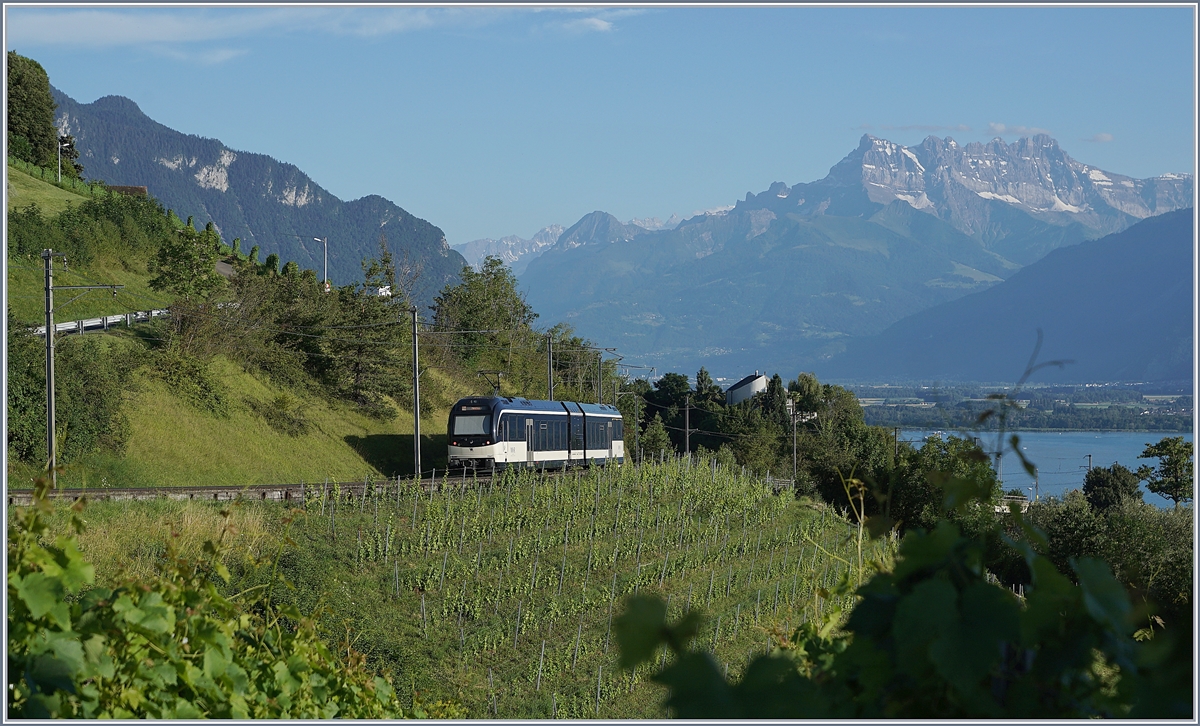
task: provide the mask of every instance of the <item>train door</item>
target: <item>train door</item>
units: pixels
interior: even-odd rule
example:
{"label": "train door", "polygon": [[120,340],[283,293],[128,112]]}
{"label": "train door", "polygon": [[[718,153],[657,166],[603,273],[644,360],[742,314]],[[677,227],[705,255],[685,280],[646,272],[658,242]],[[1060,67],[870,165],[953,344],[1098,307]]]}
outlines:
{"label": "train door", "polygon": [[613,447],[613,423],[610,419],[607,423],[607,432],[608,452],[607,457],[610,461],[614,458]]}
{"label": "train door", "polygon": [[527,464],[532,467],[534,460],[534,423],[532,417],[526,417],[525,422],[525,437],[527,448]]}

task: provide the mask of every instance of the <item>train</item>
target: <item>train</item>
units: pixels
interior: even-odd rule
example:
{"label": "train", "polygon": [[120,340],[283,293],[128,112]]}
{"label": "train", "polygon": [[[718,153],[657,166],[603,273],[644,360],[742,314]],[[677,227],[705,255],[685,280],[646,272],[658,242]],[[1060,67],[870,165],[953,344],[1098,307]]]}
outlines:
{"label": "train", "polygon": [[448,424],[448,461],[451,468],[493,471],[515,468],[562,469],[574,466],[617,464],[624,462],[623,418],[617,408],[611,405],[561,401],[532,400],[519,397],[463,397],[451,409]]}

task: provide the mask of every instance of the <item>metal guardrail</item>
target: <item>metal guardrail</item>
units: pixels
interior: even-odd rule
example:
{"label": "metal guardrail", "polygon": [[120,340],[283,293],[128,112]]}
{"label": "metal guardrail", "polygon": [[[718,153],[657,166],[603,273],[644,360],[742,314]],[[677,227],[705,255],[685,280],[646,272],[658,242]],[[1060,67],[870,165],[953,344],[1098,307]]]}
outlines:
{"label": "metal guardrail", "polygon": [[1027,497],[1011,495],[1002,496],[998,504],[994,505],[995,512],[1000,513],[1009,513],[1011,504],[1018,504],[1020,507],[1020,513],[1026,513],[1032,503]]}
{"label": "metal guardrail", "polygon": [[[155,309],[144,311],[137,311],[114,315],[63,322],[55,324],[55,334],[83,333],[90,330],[104,330],[124,324],[125,327],[131,327],[133,323],[147,322],[153,318],[169,315],[169,310],[163,309]],[[40,337],[45,337],[45,325],[32,328],[34,335]]]}

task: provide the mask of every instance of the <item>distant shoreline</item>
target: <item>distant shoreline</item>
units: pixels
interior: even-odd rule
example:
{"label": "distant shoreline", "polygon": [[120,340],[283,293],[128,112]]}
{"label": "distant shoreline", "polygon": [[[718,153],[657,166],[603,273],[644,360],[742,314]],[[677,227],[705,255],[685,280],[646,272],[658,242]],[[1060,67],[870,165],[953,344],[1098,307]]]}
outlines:
{"label": "distant shoreline", "polygon": [[[1138,433],[1161,434],[1194,434],[1194,429],[1185,431],[1175,430],[1128,429],[1063,428],[1005,428],[1005,433],[1020,433],[1024,432],[1043,433],[1067,432],[1076,433]],[[914,426],[884,426],[880,424],[874,424],[883,428],[907,430],[937,430],[962,431],[966,429],[951,427]],[[985,429],[980,433],[998,433],[1000,429]]]}

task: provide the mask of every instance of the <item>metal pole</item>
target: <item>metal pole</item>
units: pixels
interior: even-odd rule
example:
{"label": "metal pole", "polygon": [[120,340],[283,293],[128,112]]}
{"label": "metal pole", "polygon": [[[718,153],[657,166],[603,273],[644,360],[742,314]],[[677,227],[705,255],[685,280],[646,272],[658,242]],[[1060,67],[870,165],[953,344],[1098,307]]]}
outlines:
{"label": "metal pole", "polygon": [[56,135],[57,158],[58,162],[57,179],[58,183],[61,183],[61,159],[62,139]]}
{"label": "metal pole", "polygon": [[412,347],[413,369],[413,388],[414,402],[413,406],[414,426],[414,470],[419,481],[421,471],[420,438],[419,401],[418,339],[417,306],[411,306],[410,311],[412,318]]}
{"label": "metal pole", "polygon": [[52,262],[54,254],[50,248],[43,251],[45,283],[46,357],[45,369],[46,373],[46,412],[48,471],[52,490],[56,486],[55,383],[54,360],[54,337],[55,331],[53,313],[53,284]]}
{"label": "metal pole", "polygon": [[328,276],[327,243],[327,237],[322,238],[323,246],[323,261],[324,265],[323,270],[323,283],[328,284]]}
{"label": "metal pole", "polygon": [[597,403],[598,405],[602,404],[602,353],[598,353],[597,380]]}
{"label": "metal pole", "polygon": [[553,386],[552,351],[552,334],[547,332],[547,370],[548,382],[547,397],[549,401],[554,401]]}
{"label": "metal pole", "polygon": [[792,414],[793,432],[793,488],[796,487],[798,471],[797,462],[797,419],[798,411],[793,410]]}
{"label": "metal pole", "polygon": [[690,394],[685,399],[685,449],[690,455]]}

